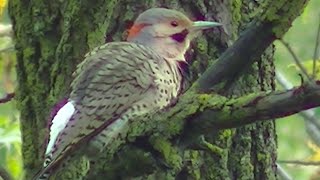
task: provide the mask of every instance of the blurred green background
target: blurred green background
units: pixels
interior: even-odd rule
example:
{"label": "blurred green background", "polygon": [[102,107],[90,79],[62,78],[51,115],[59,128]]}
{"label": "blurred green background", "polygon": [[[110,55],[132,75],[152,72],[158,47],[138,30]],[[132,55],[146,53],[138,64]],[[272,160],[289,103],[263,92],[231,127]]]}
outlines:
{"label": "blurred green background", "polygon": [[[305,121],[300,115],[295,115],[277,120],[278,144],[278,160],[290,160],[311,161],[309,160],[320,161],[317,157],[317,154],[320,158],[320,145],[313,141],[305,130]],[[21,144],[19,128],[19,114],[16,109],[14,100],[8,103],[0,104],[0,167],[6,168],[14,177],[14,179],[21,179],[23,173],[22,166],[21,149]],[[320,22],[320,0],[311,0],[301,17],[296,20],[287,34],[285,35],[284,40],[288,42],[298,57],[302,61],[313,59],[317,29]],[[1,51],[5,48],[13,45],[9,37],[0,37],[0,98],[4,97],[7,93],[13,92],[15,84],[15,74],[14,69],[15,59],[14,52],[9,50]],[[276,50],[275,54],[277,71],[281,72],[289,82],[295,85],[300,85],[299,70],[288,65],[295,64],[286,48],[279,42],[275,42]],[[293,179],[303,180],[308,179],[320,179],[320,168],[316,166],[305,166],[279,163]],[[6,11],[1,18],[1,24],[8,24],[9,22]],[[319,147],[318,151],[313,150],[308,143]],[[315,109],[316,116],[320,117],[320,109]],[[277,89],[281,89],[281,85],[277,85]],[[309,66],[307,70],[311,71]]]}
{"label": "blurred green background", "polygon": [[[310,142],[320,148],[320,145],[313,141],[308,134],[306,130],[305,121],[300,115],[293,115],[276,121],[278,137],[278,160],[291,160],[310,161],[310,158],[315,161],[320,161],[320,159],[315,159],[316,153],[320,154],[320,151],[316,152],[310,148]],[[283,38],[285,42],[288,42],[300,61],[304,61],[313,59],[318,28],[320,21],[320,0],[310,0],[310,2],[300,17],[294,21],[291,28]],[[283,44],[278,41],[275,43],[276,47],[275,57],[276,61],[276,68],[278,72],[282,73],[289,82],[298,87],[301,83],[299,75],[300,71],[293,67],[290,67],[290,64],[294,64],[293,58]],[[305,166],[279,163],[291,176],[294,180],[320,179],[320,166]],[[316,107],[315,111],[316,117],[320,117],[320,109]],[[308,66],[307,70],[312,73],[312,66]],[[278,83],[276,88],[281,89],[281,87]],[[320,118],[316,120],[320,122]]]}

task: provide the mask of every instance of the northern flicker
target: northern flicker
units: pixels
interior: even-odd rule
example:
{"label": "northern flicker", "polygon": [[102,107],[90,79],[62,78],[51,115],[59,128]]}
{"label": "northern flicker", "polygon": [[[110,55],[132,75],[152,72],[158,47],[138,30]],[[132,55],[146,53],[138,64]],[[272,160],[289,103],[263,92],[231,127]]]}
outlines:
{"label": "northern flicker", "polygon": [[173,10],[162,8],[152,8],[140,14],[129,31],[127,42],[110,42],[95,49],[86,55],[84,61],[77,66],[71,86],[71,92],[68,98],[54,114],[51,120],[50,136],[45,153],[46,157],[43,168],[35,179],[47,179],[50,171],[58,166],[69,153],[75,151],[81,146],[91,141],[96,136],[103,131],[105,139],[103,145],[108,145],[108,138],[115,136],[121,131],[121,127],[134,117],[156,112],[170,104],[179,94],[183,77],[179,66],[179,62],[185,62],[184,55],[189,47],[191,40],[203,30],[221,25],[215,22],[201,21],[192,21],[186,16],[180,12]]}

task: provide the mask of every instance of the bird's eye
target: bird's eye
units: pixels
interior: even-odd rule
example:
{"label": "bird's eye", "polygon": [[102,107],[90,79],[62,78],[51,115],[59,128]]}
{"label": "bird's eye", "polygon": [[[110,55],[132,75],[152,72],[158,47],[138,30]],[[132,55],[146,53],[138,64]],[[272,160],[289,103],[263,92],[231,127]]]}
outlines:
{"label": "bird's eye", "polygon": [[178,26],[178,22],[176,21],[172,21],[171,24],[172,27],[177,27]]}

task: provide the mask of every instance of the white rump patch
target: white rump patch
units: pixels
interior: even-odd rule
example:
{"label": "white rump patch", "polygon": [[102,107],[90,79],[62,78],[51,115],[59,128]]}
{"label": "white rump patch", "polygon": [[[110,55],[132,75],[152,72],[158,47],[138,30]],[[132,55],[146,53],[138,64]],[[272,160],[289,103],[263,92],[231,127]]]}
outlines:
{"label": "white rump patch", "polygon": [[50,137],[48,145],[46,149],[46,155],[50,153],[54,145],[59,134],[66,126],[66,125],[72,116],[75,111],[75,108],[72,102],[68,102],[61,108],[59,110],[52,120],[52,124],[50,128]]}

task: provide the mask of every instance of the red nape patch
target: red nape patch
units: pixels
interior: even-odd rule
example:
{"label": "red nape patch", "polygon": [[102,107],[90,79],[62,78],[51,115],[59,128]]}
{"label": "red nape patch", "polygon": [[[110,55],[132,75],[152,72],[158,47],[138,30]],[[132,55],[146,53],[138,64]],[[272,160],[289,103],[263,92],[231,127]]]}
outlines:
{"label": "red nape patch", "polygon": [[138,34],[139,34],[140,31],[146,26],[148,26],[148,24],[136,24],[132,26],[128,31],[128,35],[127,39],[130,39],[134,37]]}

